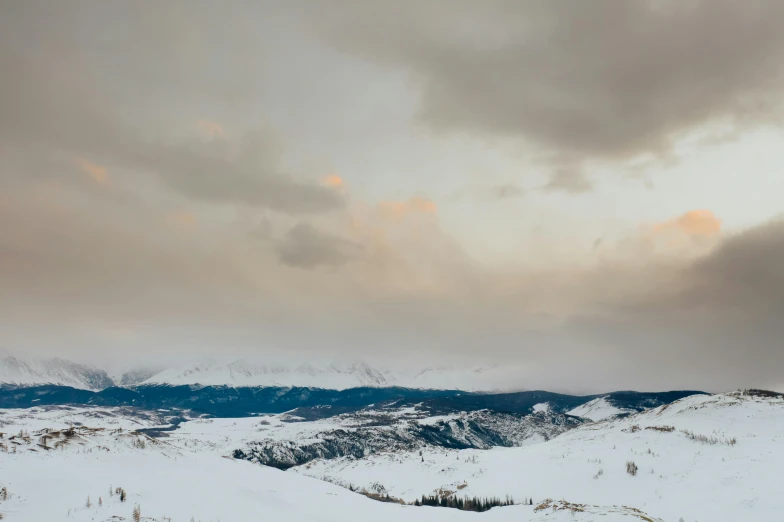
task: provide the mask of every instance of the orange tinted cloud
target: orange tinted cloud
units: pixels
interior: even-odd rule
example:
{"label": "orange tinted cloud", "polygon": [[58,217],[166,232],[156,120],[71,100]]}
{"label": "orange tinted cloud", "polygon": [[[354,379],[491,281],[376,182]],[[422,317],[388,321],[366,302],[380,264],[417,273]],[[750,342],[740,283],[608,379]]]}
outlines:
{"label": "orange tinted cloud", "polygon": [[108,172],[107,168],[93,163],[86,159],[80,157],[75,160],[78,167],[94,181],[102,185],[106,184],[108,180]]}
{"label": "orange tinted cloud", "polygon": [[226,137],[226,133],[222,125],[216,122],[209,120],[201,119],[196,122],[196,127],[201,131],[210,138],[222,137],[220,138]]}
{"label": "orange tinted cloud", "polygon": [[337,188],[341,188],[344,186],[344,182],[342,178],[336,174],[332,174],[327,176],[323,179],[323,184],[327,186]]}
{"label": "orange tinted cloud", "polygon": [[654,226],[654,232],[659,233],[671,231],[675,230],[680,231],[690,236],[709,237],[717,235],[721,229],[721,221],[709,210],[692,210],[672,220],[661,223]]}
{"label": "orange tinted cloud", "polygon": [[195,215],[188,212],[174,212],[168,216],[168,221],[172,224],[178,226],[187,227],[191,227],[195,225],[197,220]]}
{"label": "orange tinted cloud", "polygon": [[414,213],[427,214],[435,214],[437,211],[437,206],[433,201],[419,197],[415,197],[405,201],[385,201],[378,204],[383,215],[397,220],[402,219],[406,216]]}

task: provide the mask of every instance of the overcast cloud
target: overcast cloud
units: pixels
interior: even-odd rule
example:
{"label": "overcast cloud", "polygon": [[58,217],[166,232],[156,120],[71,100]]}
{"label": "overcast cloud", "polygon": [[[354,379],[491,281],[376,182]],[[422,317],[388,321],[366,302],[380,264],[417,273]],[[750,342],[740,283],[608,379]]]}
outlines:
{"label": "overcast cloud", "polygon": [[397,2],[393,7],[383,2],[337,2],[334,9],[317,8],[313,24],[323,29],[330,41],[368,60],[376,60],[410,70],[422,87],[421,119],[438,130],[519,137],[537,147],[537,152],[558,162],[550,188],[581,192],[587,185],[575,167],[589,161],[632,159],[641,155],[668,156],[677,138],[706,124],[742,127],[781,122],[781,91],[784,85],[784,34],[780,29],[784,6],[773,0],[698,2],[605,0],[590,2],[493,0],[481,3],[466,1]]}
{"label": "overcast cloud", "polygon": [[[688,173],[716,168],[705,148],[684,146],[688,136],[723,136],[726,150],[757,132],[778,132],[784,88],[784,6],[779,2],[433,2],[422,2],[226,3],[11,2],[0,10],[0,348],[100,362],[120,358],[128,364],[179,361],[216,353],[258,357],[283,354],[298,362],[310,357],[349,357],[382,363],[511,364],[519,367],[521,387],[572,390],[768,387],[784,390],[784,222],[773,198],[763,219],[728,227],[721,212],[756,216],[764,195],[752,185],[768,166],[732,148],[744,171],[715,171],[715,184],[699,184]],[[653,162],[652,188],[638,191],[617,174],[639,160]],[[698,162],[671,187],[667,162],[676,156]],[[485,239],[503,253],[485,256]],[[726,201],[724,208],[706,208],[706,201]],[[668,208],[664,216],[644,209]]]}

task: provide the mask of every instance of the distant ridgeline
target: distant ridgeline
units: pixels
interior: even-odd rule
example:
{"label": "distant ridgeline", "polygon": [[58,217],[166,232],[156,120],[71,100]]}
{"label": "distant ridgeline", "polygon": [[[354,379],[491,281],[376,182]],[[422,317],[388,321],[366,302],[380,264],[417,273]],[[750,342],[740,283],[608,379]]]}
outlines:
{"label": "distant ridgeline", "polygon": [[615,407],[630,413],[668,404],[686,396],[705,393],[698,391],[676,391],[653,393],[625,391],[599,395],[577,396],[540,391],[531,391],[496,394],[471,393],[457,390],[418,389],[395,387],[362,387],[340,390],[300,387],[244,387],[181,385],[150,385],[126,387],[110,387],[97,392],[64,386],[46,385],[22,387],[18,386],[0,385],[0,408],[23,408],[52,405],[97,406],[128,406],[149,409],[179,409],[220,417],[242,417],[257,414],[291,412],[307,421],[355,411],[376,404],[382,405],[394,402],[396,406],[412,406],[438,414],[460,411],[489,410],[527,415],[543,404],[553,413],[565,413],[592,400],[603,398]]}

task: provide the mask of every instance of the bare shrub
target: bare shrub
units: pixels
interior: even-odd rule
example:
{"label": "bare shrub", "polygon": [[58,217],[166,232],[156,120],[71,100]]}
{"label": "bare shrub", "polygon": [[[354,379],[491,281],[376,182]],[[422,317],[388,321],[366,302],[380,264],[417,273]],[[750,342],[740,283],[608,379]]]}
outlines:
{"label": "bare shrub", "polygon": [[627,461],[626,464],[626,469],[627,473],[635,477],[638,471],[638,468],[634,461]]}
{"label": "bare shrub", "polygon": [[644,429],[649,430],[653,430],[661,432],[665,432],[667,433],[672,432],[676,429],[672,426],[649,426]]}
{"label": "bare shrub", "polygon": [[721,439],[715,436],[708,436],[701,434],[697,434],[689,430],[680,430],[688,438],[693,441],[711,445],[721,444],[733,446],[737,443],[737,439],[735,437],[731,437],[728,439]]}

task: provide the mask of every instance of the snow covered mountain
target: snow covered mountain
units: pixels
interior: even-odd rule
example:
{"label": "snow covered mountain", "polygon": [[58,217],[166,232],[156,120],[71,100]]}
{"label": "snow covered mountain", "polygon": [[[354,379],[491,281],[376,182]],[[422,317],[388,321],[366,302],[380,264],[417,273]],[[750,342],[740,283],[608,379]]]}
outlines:
{"label": "snow covered mountain", "polygon": [[458,389],[466,391],[522,390],[513,369],[494,366],[484,367],[438,367],[398,371],[387,368],[375,368],[363,362],[334,362],[330,364],[281,364],[270,362],[255,363],[240,359],[221,362],[205,362],[167,369],[154,366],[143,366],[119,373],[112,378],[106,371],[58,358],[46,359],[31,358],[0,351],[0,385],[31,386],[47,384],[69,386],[80,389],[99,390],[112,386],[163,385],[177,386],[183,385],[247,387],[305,387],[338,390],[360,387],[402,387],[426,389]]}
{"label": "snow covered mountain", "polygon": [[31,358],[21,358],[8,353],[0,352],[0,385],[21,386],[46,385],[57,385],[89,390],[100,390],[113,385],[113,381],[104,370],[58,358],[45,359]]}
{"label": "snow covered mountain", "polygon": [[293,366],[270,364],[255,364],[242,360],[235,360],[228,363],[206,363],[165,370],[142,382],[145,386],[150,384],[219,386],[224,385],[239,387],[252,386],[286,386],[315,387],[329,389],[342,389],[365,386],[388,386],[385,376],[362,362],[343,366],[335,364],[324,367],[319,367],[308,364]]}
{"label": "snow covered mountain", "polygon": [[124,372],[113,377],[114,385],[126,387],[139,384],[147,380],[164,370],[160,367],[138,367]]}
{"label": "snow covered mountain", "polygon": [[241,359],[225,363],[205,363],[164,370],[146,380],[142,384],[192,385],[265,386],[287,386],[310,387],[339,390],[357,387],[398,387],[440,389],[457,389],[467,391],[523,390],[514,368],[494,366],[484,367],[436,367],[412,370],[394,370],[386,368],[375,368],[363,362],[335,363],[325,365],[309,364],[293,365],[266,363],[252,363]]}

